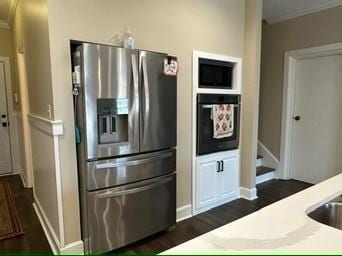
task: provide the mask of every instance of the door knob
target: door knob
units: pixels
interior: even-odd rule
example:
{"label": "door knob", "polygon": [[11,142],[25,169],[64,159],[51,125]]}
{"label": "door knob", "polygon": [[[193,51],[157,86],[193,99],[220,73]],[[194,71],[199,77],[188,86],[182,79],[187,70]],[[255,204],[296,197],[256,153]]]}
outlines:
{"label": "door knob", "polygon": [[294,117],[294,120],[298,121],[302,118],[301,117],[297,115],[297,116]]}

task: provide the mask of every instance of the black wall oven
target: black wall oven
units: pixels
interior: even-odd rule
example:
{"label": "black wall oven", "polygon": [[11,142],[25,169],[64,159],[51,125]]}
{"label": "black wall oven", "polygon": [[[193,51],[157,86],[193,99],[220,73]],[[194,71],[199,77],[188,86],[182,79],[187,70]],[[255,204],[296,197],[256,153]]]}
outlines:
{"label": "black wall oven", "polygon": [[[240,116],[240,103],[241,95],[213,94],[197,94],[197,148],[197,155],[200,155],[238,148],[239,144]],[[220,136],[215,133],[214,129],[218,130],[218,122],[225,118],[226,123],[231,127],[228,127],[229,131],[224,135]],[[220,113],[213,113],[213,111],[217,112],[218,109]],[[229,112],[225,110],[229,108]]]}
{"label": "black wall oven", "polygon": [[198,80],[200,88],[219,89],[232,89],[233,71],[234,67],[234,63],[223,61],[208,59],[203,58],[199,58],[199,75]]}

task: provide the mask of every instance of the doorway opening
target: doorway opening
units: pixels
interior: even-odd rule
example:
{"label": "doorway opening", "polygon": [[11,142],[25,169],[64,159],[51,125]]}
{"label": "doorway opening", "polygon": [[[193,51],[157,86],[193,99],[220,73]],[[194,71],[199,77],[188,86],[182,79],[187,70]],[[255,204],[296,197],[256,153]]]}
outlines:
{"label": "doorway opening", "polygon": [[15,152],[13,152],[14,148],[13,138],[15,138],[15,134],[12,134],[14,131],[10,129],[9,125],[13,120],[13,111],[11,98],[12,92],[11,83],[9,62],[9,58],[5,57],[0,57],[0,146],[0,175],[4,175],[13,173],[13,168],[12,164],[15,159],[11,159]]}
{"label": "doorway opening", "polygon": [[334,44],[285,52],[285,64],[283,98],[282,131],[279,174],[281,178],[287,179],[291,178],[312,183],[317,183],[334,176],[341,172],[342,168],[342,161],[339,155],[342,149],[342,138],[340,132],[342,128],[342,119],[339,113],[342,106],[342,77],[341,73],[342,67],[342,43]]}
{"label": "doorway opening", "polygon": [[22,46],[17,55],[17,64],[19,84],[20,97],[21,109],[21,122],[18,122],[19,135],[21,140],[23,143],[20,148],[21,161],[24,167],[22,172],[20,174],[25,187],[33,187],[33,168],[32,159],[31,138],[31,134],[29,122],[28,117],[29,112],[28,91],[27,75],[26,70],[24,50]]}

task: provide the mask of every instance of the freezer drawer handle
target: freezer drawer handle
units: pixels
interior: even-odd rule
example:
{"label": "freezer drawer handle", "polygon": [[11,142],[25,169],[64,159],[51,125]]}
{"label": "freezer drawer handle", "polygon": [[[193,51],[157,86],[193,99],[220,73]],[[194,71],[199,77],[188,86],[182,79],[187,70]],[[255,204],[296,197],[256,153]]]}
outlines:
{"label": "freezer drawer handle", "polygon": [[151,157],[146,159],[137,160],[125,161],[110,163],[96,164],[95,167],[97,169],[104,169],[120,167],[127,166],[132,166],[137,165],[144,164],[148,163],[153,162],[156,160],[160,160],[171,157],[172,155],[172,153],[170,152],[165,154],[164,155]]}
{"label": "freezer drawer handle", "polygon": [[102,193],[97,196],[97,197],[101,199],[114,197],[123,196],[125,195],[137,193],[148,190],[152,188],[156,187],[169,182],[172,180],[172,177],[168,177],[161,181],[156,183],[152,183],[145,186],[131,189],[119,191],[111,191]]}

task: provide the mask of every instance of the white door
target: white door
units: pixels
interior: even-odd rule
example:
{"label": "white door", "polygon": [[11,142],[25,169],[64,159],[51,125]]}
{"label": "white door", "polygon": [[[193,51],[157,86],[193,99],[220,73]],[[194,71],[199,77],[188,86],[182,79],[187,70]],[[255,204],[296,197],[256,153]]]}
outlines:
{"label": "white door", "polygon": [[238,154],[232,154],[232,155],[223,159],[222,160],[223,167],[223,171],[220,172],[219,182],[220,192],[220,200],[228,199],[229,198],[235,194],[237,190],[239,182],[239,163]]}
{"label": "white door", "polygon": [[218,194],[217,178],[218,172],[218,162],[214,159],[208,159],[197,162],[197,186],[196,190],[197,197],[196,208],[199,209],[208,206],[213,203],[216,202]]}
{"label": "white door", "polygon": [[293,145],[291,167],[290,173],[292,178],[303,181],[315,184],[331,177],[341,172],[342,168],[342,55],[321,57],[301,60],[297,60],[296,70],[295,89],[295,104],[294,115],[298,120],[293,119],[294,124],[293,133]]}
{"label": "white door", "polygon": [[0,64],[0,175],[12,172],[11,163],[10,139],[9,135],[8,118],[7,103],[6,88],[5,69],[4,65],[1,61]]}

